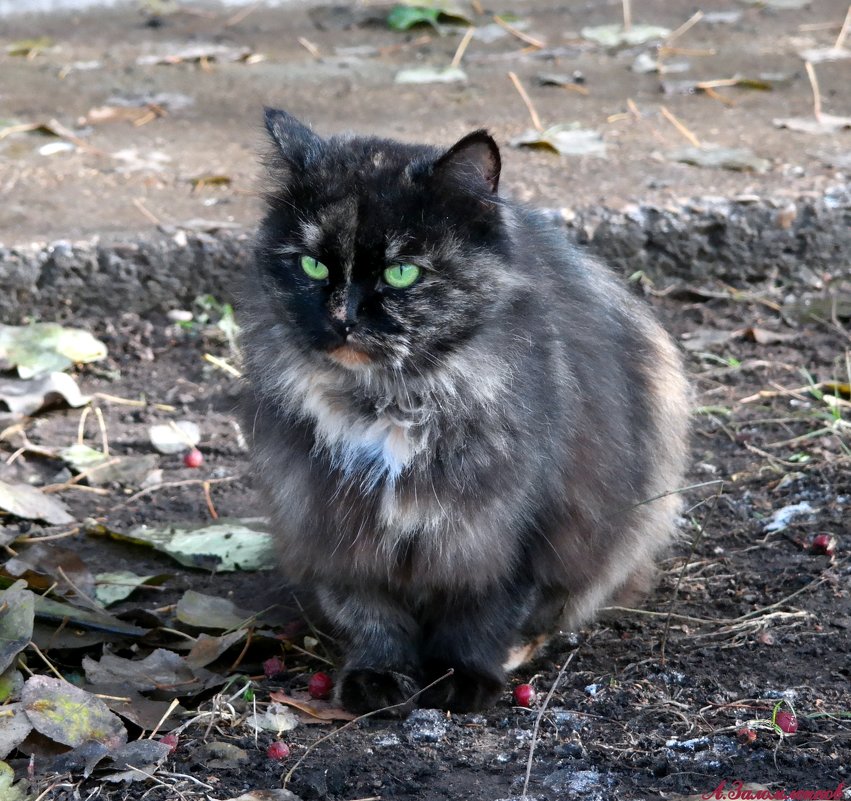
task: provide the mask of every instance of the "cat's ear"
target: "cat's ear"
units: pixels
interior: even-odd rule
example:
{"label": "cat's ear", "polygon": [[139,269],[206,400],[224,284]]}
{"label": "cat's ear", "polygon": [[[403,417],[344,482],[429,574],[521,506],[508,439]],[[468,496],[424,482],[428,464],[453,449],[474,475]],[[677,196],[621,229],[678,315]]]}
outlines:
{"label": "cat's ear", "polygon": [[287,112],[282,110],[265,107],[264,111],[267,130],[283,156],[290,163],[303,168],[311,161],[312,157],[321,147],[322,140],[313,131]]}
{"label": "cat's ear", "polygon": [[501,166],[501,160],[498,147],[493,138],[484,130],[480,129],[467,135],[460,140],[436,161],[433,168],[433,175],[448,175],[455,181],[467,184],[482,184],[495,194],[497,190]]}

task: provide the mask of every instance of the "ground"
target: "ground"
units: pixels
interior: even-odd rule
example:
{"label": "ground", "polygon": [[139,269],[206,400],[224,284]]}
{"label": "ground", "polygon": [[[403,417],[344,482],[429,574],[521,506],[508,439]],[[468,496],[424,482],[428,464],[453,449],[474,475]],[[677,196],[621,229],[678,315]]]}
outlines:
{"label": "ground", "polygon": [[[740,780],[774,791],[831,790],[851,783],[851,576],[847,519],[851,502],[848,310],[826,303],[813,317],[800,314],[801,284],[769,276],[747,287],[632,280],[683,347],[695,392],[692,456],[681,541],[663,564],[658,589],[636,609],[612,609],[585,630],[558,637],[534,663],[516,672],[497,707],[482,715],[419,714],[408,721],[364,720],[306,751],[336,725],[303,725],[283,735],[292,753],[280,764],[265,757],[272,734],[253,735],[208,691],[183,706],[219,712],[213,726],[202,719],[188,726],[154,784],[110,785],[78,775],[57,780],[38,750],[36,793],[45,798],[226,799],[253,788],[274,788],[303,755],[287,787],[304,799],[424,801],[461,798],[482,801],[520,797],[532,749],[529,799],[638,799],[700,795]],[[168,223],[202,217],[249,226],[257,215],[255,153],[260,138],[258,108],[264,102],[287,107],[325,132],[348,129],[449,144],[470,129],[486,124],[502,144],[529,126],[525,108],[505,74],[515,69],[547,124],[575,120],[603,131],[610,157],[569,159],[505,147],[505,188],[520,198],[556,208],[706,194],[802,196],[838,182],[847,133],[814,137],[773,128],[771,118],[808,114],[812,95],[796,50],[833,41],[846,9],[828,0],[793,11],[720,2],[705,10],[742,11],[737,23],[696,24],[678,43],[690,49],[717,49],[717,56],[678,55],[694,62],[688,79],[786,74],[773,93],[724,88],[734,107],[707,96],[659,94],[659,77],[627,71],[639,49],[614,53],[579,43],[580,27],[619,19],[620,5],[567,9],[533,1],[515,9],[556,53],[543,60],[510,36],[487,45],[473,41],[464,60],[470,84],[399,89],[389,81],[396,70],[416,62],[448,64],[461,35],[403,34],[357,21],[376,7],[328,12],[256,10],[233,23],[233,12],[144,17],[125,12],[68,20],[9,21],[3,35],[9,41],[46,33],[58,44],[28,61],[1,55],[5,103],[19,123],[57,118],[69,126],[114,95],[179,91],[195,103],[140,126],[123,122],[77,131],[89,147],[43,157],[36,148],[56,140],[17,134],[0,139],[2,182],[8,192],[0,216],[8,243],[143,232],[153,216]],[[69,487],[58,493],[81,524],[53,545],[73,549],[91,572],[121,568],[169,577],[161,590],[142,590],[116,608],[141,626],[172,628],[176,600],[189,588],[257,610],[279,602],[292,618],[290,594],[268,574],[218,574],[181,568],[164,555],[90,532],[258,513],[233,412],[239,383],[203,356],[233,357],[214,324],[178,325],[163,312],[102,318],[97,309],[71,308],[66,319],[99,335],[110,351],[107,360],[76,368],[77,381],[101,409],[111,454],[149,455],[148,425],[185,417],[201,423],[205,464],[191,470],[176,456],[159,456],[162,484],[140,496],[137,486],[108,485],[103,495]],[[280,622],[289,640],[284,674],[264,679],[261,660],[281,651],[281,642],[260,638],[245,652],[231,651],[214,666],[256,676],[255,700],[262,707],[276,688],[298,693],[315,670],[334,668],[298,651],[306,632]],[[665,160],[662,154],[687,143],[659,111],[660,101],[701,141],[749,146],[772,163],[767,173],[745,174],[698,168]],[[160,48],[179,50],[189,41],[222,42],[268,55],[263,62],[134,66],[136,56]],[[60,484],[71,478],[60,461],[18,451],[14,435],[2,443],[3,477]],[[81,412],[54,409],[26,423],[27,437],[36,447],[59,448],[76,441]],[[848,113],[847,61],[816,65],[825,102],[835,114]],[[635,4],[634,16],[675,29],[696,10],[687,2]],[[537,72],[583,72],[590,95],[534,84]],[[130,148],[167,155],[161,170],[121,170],[128,161],[104,155]],[[5,518],[11,549],[26,553],[24,538],[68,531]],[[62,674],[76,673],[85,648],[48,648],[45,655]],[[208,743],[231,742],[249,755],[246,763],[212,766]],[[514,706],[510,687],[529,680],[540,691],[537,709]],[[798,731],[787,735],[770,724],[776,707],[796,714]],[[301,35],[328,57],[338,48],[373,47],[317,60],[295,42]],[[151,649],[119,639],[108,648],[123,656],[142,656]],[[107,68],[58,74],[64,64],[101,59]],[[90,414],[84,437],[94,447],[101,442],[95,416]],[[813,545],[821,533],[836,538],[832,555]],[[155,631],[147,642],[177,648],[167,632]],[[799,514],[778,523],[777,512],[798,504]],[[632,98],[643,116],[630,118],[626,98]],[[28,762],[19,753],[12,763],[23,776]],[[29,668],[41,672],[43,663],[30,653]],[[817,293],[830,301],[830,281]]]}

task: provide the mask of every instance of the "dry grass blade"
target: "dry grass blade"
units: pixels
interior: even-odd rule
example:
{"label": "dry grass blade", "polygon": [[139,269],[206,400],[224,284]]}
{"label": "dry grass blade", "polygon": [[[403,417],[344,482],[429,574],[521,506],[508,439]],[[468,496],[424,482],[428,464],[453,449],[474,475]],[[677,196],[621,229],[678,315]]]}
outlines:
{"label": "dry grass blade", "polygon": [[667,36],[665,40],[666,43],[670,43],[684,34],[700,21],[704,16],[704,11],[698,10],[685,22]]}
{"label": "dry grass blade", "polygon": [[695,148],[701,148],[702,146],[696,135],[689,130],[666,106],[662,105],[660,108],[662,115],[675,127],[678,132],[692,144]]}
{"label": "dry grass blade", "polygon": [[532,769],[534,753],[536,746],[539,729],[542,718],[557,687],[566,670],[578,651],[578,648],[570,653],[561,667],[538,713],[533,728],[529,754],[527,762],[523,788],[521,795],[521,799],[526,798]]}
{"label": "dry grass blade", "polygon": [[838,50],[842,49],[849,32],[851,29],[851,5],[849,5],[844,21],[832,49]]}
{"label": "dry grass blade", "polygon": [[631,30],[632,28],[631,0],[622,0],[623,22],[623,29],[627,32]]}
{"label": "dry grass blade", "polygon": [[472,26],[467,29],[467,30],[458,46],[449,67],[453,69],[458,68],[469,44],[473,37],[476,29]]}
{"label": "dry grass blade", "polygon": [[533,126],[538,132],[542,132],[544,129],[536,110],[528,94],[515,73],[512,70],[508,75],[524,103],[530,115]]}
{"label": "dry grass blade", "polygon": [[535,38],[521,31],[507,22],[496,14],[493,18],[495,23],[514,36],[532,47],[539,49],[546,47],[546,42]]}
{"label": "dry grass blade", "polygon": [[822,108],[820,91],[818,82],[814,67],[810,61],[805,61],[805,67],[813,92],[813,114],[817,121],[821,122],[822,118]]}
{"label": "dry grass blade", "polygon": [[304,37],[298,37],[297,41],[312,56],[317,59],[321,59],[321,53],[318,47],[313,43]]}

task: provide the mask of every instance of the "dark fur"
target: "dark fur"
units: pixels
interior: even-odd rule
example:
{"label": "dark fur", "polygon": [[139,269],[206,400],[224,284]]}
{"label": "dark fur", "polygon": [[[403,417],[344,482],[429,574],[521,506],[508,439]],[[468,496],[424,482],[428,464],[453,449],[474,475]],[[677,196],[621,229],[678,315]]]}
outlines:
{"label": "dark fur", "polygon": [[[675,495],[641,504],[680,485],[685,450],[687,390],[675,348],[647,311],[600,265],[570,247],[537,213],[496,195],[500,164],[496,144],[480,130],[447,151],[372,138],[320,138],[285,112],[268,110],[266,123],[275,144],[267,211],[239,309],[247,381],[244,427],[251,440],[257,477],[270,507],[286,576],[315,591],[322,608],[347,643],[347,661],[338,686],[343,704],[359,712],[402,701],[451,667],[455,674],[419,698],[417,703],[464,710],[486,707],[503,687],[506,666],[558,628],[576,626],[649,570],[672,536],[678,506]],[[389,262],[413,262],[425,268],[417,284],[401,291],[381,284],[380,275]],[[331,271],[326,283],[313,282],[298,267],[301,253],[320,259]]]}

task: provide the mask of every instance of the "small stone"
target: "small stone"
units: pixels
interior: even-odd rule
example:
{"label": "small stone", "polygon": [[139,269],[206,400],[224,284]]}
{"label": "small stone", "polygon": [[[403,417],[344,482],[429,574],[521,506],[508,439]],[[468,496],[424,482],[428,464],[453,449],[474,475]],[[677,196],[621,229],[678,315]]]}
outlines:
{"label": "small stone", "polygon": [[448,728],[448,722],[444,714],[440,710],[430,709],[416,709],[408,716],[403,725],[408,739],[413,743],[436,743],[441,741],[445,735]]}

